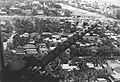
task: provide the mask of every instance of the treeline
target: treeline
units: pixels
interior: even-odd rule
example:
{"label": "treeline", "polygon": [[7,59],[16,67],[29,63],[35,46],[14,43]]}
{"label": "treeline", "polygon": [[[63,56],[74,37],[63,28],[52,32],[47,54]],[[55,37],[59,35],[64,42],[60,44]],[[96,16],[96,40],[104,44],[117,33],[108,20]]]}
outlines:
{"label": "treeline", "polygon": [[[64,32],[69,33],[70,32],[74,32],[77,30],[72,28],[77,28],[74,26],[76,25],[73,25],[68,21],[63,21],[62,25],[60,22],[61,21],[53,21],[49,19],[45,20],[36,18],[34,21],[30,21],[29,19],[16,19],[14,23],[15,28],[16,32],[20,34],[29,33],[36,32],[40,34],[43,32],[49,32],[53,33],[54,32],[62,32],[62,28],[64,31]],[[72,25],[73,27],[71,28]]]}

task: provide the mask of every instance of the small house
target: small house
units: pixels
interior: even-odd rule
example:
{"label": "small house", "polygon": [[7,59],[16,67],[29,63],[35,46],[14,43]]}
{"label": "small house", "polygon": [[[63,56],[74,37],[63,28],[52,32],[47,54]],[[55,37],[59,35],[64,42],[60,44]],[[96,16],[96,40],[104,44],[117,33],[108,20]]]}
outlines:
{"label": "small house", "polygon": [[45,43],[40,43],[39,46],[39,52],[42,54],[47,54],[48,49]]}
{"label": "small house", "polygon": [[16,50],[16,54],[19,55],[25,55],[24,49],[20,48],[17,48]]}
{"label": "small house", "polygon": [[31,54],[31,55],[35,54],[39,54],[38,53],[36,46],[32,44],[28,44],[24,46],[23,47],[23,48],[27,54]]}

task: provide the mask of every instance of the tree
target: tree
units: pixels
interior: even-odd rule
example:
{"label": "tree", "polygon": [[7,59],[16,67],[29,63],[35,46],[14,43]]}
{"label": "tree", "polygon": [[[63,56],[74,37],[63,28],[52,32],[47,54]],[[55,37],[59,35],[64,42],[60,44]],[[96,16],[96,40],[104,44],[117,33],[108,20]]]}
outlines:
{"label": "tree", "polygon": [[12,32],[13,28],[13,25],[8,21],[6,21],[5,25],[2,27],[6,29],[5,32],[5,33],[9,33]]}
{"label": "tree", "polygon": [[28,33],[32,33],[34,30],[34,26],[32,22],[28,19],[19,19],[15,20],[15,23],[14,24],[16,32],[20,34]]}
{"label": "tree", "polygon": [[[14,53],[9,49],[5,50],[4,53],[5,59],[9,59],[4,61],[15,61],[17,60],[16,54]],[[8,62],[6,62],[6,63],[7,63]]]}
{"label": "tree", "polygon": [[109,74],[108,71],[104,69],[100,70],[102,69],[96,71],[97,76],[95,77],[102,78],[108,78],[110,76],[110,72]]}
{"label": "tree", "polygon": [[106,46],[102,46],[98,48],[97,51],[97,56],[111,56],[112,53],[111,48],[112,47]]}
{"label": "tree", "polygon": [[108,64],[106,62],[109,57],[111,57],[112,51],[112,49],[108,46],[101,46],[103,47],[99,47],[97,50],[97,52],[95,58],[97,58],[96,62],[97,61],[102,67],[102,64]]}
{"label": "tree", "polygon": [[15,48],[20,45],[20,46],[24,46],[25,45],[29,42],[29,38],[27,37],[22,37],[24,36],[20,37],[18,34],[14,36],[13,39],[13,44]]}
{"label": "tree", "polygon": [[119,48],[114,50],[113,51],[113,55],[116,56],[120,56],[120,49]]}
{"label": "tree", "polygon": [[14,46],[12,42],[8,42],[7,45],[7,46],[9,49],[13,49],[14,51]]}
{"label": "tree", "polygon": [[17,47],[19,44],[19,40],[20,36],[21,35],[17,34],[13,37],[13,43],[14,47]]}
{"label": "tree", "polygon": [[69,58],[67,54],[64,52],[60,55],[61,64],[62,63],[68,63]]}
{"label": "tree", "polygon": [[70,11],[66,9],[64,10],[65,16],[70,17],[71,15],[71,11]]}
{"label": "tree", "polygon": [[70,53],[72,59],[76,57],[83,56],[93,56],[94,54],[91,50],[86,48],[87,47],[81,47],[77,48],[75,47],[76,48],[71,48]]}
{"label": "tree", "polygon": [[84,62],[84,59],[80,59],[78,62],[79,71],[83,71],[82,72],[87,70],[88,69],[88,65],[87,67],[86,62]]}
{"label": "tree", "polygon": [[62,7],[61,6],[57,4],[58,5],[54,5],[55,8],[61,9]]}

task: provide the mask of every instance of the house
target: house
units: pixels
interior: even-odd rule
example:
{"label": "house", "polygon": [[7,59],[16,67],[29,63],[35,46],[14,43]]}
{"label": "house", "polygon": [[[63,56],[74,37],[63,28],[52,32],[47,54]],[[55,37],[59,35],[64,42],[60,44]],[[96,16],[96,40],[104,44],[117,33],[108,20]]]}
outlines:
{"label": "house", "polygon": [[60,39],[56,41],[58,42],[56,43],[62,43],[62,40]]}
{"label": "house", "polygon": [[42,55],[47,54],[48,50],[48,49],[45,43],[40,43],[39,46],[39,50],[40,54],[44,54]]}
{"label": "house", "polygon": [[52,37],[52,33],[48,32],[43,32],[42,35],[43,38],[50,37]]}
{"label": "house", "polygon": [[25,37],[29,37],[29,33],[25,33],[19,36],[22,37],[22,36]]}
{"label": "house", "polygon": [[112,75],[108,77],[111,81],[112,82],[120,82],[120,74],[114,71],[113,70],[114,74],[110,74]]}
{"label": "house", "polygon": [[0,15],[7,15],[7,12],[4,11],[0,11]]}
{"label": "house", "polygon": [[44,41],[49,41],[49,38],[45,38]]}
{"label": "house", "polygon": [[[3,25],[7,24],[6,23],[6,22],[1,20],[0,24]],[[0,12],[1,12],[1,11],[0,10]]]}
{"label": "house", "polygon": [[87,48],[94,52],[97,52],[98,47],[96,46],[92,46]]}
{"label": "house", "polygon": [[115,80],[116,81],[120,81],[120,74],[116,73],[115,76],[113,73],[112,75]]}
{"label": "house", "polygon": [[38,1],[32,1],[32,5],[40,5],[40,2]]}
{"label": "house", "polygon": [[68,38],[71,38],[73,35],[74,34],[70,34],[69,36],[68,34]]}
{"label": "house", "polygon": [[44,11],[42,10],[37,10],[38,15],[44,15]]}
{"label": "house", "polygon": [[32,44],[28,44],[24,46],[23,47],[23,48],[27,54],[33,55],[34,54],[38,54],[38,52],[36,46]]}
{"label": "house", "polygon": [[87,63],[86,65],[90,68],[94,68],[94,65],[91,63]]}
{"label": "house", "polygon": [[20,48],[17,48],[16,50],[16,54],[19,55],[25,55],[24,49]]}
{"label": "house", "polygon": [[11,7],[10,8],[11,11],[16,11],[20,9],[18,8],[13,6]]}
{"label": "house", "polygon": [[49,46],[50,48],[50,50],[54,50],[56,48],[57,44],[53,42],[50,42]]}
{"label": "house", "polygon": [[97,78],[97,81],[95,82],[107,82],[107,80],[103,78]]}
{"label": "house", "polygon": [[29,43],[31,44],[34,44],[36,42],[32,39],[31,38]]}
{"label": "house", "polygon": [[25,13],[27,15],[31,15],[32,14],[32,10],[28,9],[24,10],[22,10],[22,13]]}
{"label": "house", "polygon": [[61,38],[62,42],[63,42],[67,40],[67,38],[63,37]]}
{"label": "house", "polygon": [[69,64],[63,64],[61,65],[62,69],[70,70],[77,69],[79,68],[76,66],[69,66]]}
{"label": "house", "polygon": [[52,35],[52,38],[60,39],[60,35]]}
{"label": "house", "polygon": [[7,48],[7,42],[3,42],[3,49],[6,50]]}
{"label": "house", "polygon": [[98,40],[99,38],[99,36],[97,35],[89,36],[91,35],[85,35],[83,38],[83,39],[91,41]]}

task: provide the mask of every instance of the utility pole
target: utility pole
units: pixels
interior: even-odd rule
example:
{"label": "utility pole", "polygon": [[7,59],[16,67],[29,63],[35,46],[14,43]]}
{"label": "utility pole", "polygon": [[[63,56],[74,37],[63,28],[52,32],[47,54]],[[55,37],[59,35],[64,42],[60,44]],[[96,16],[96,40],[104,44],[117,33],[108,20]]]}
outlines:
{"label": "utility pole", "polygon": [[[1,25],[0,28],[0,71],[3,71],[4,67],[4,60],[3,49],[3,45],[2,36]],[[1,20],[0,22],[1,24]]]}

